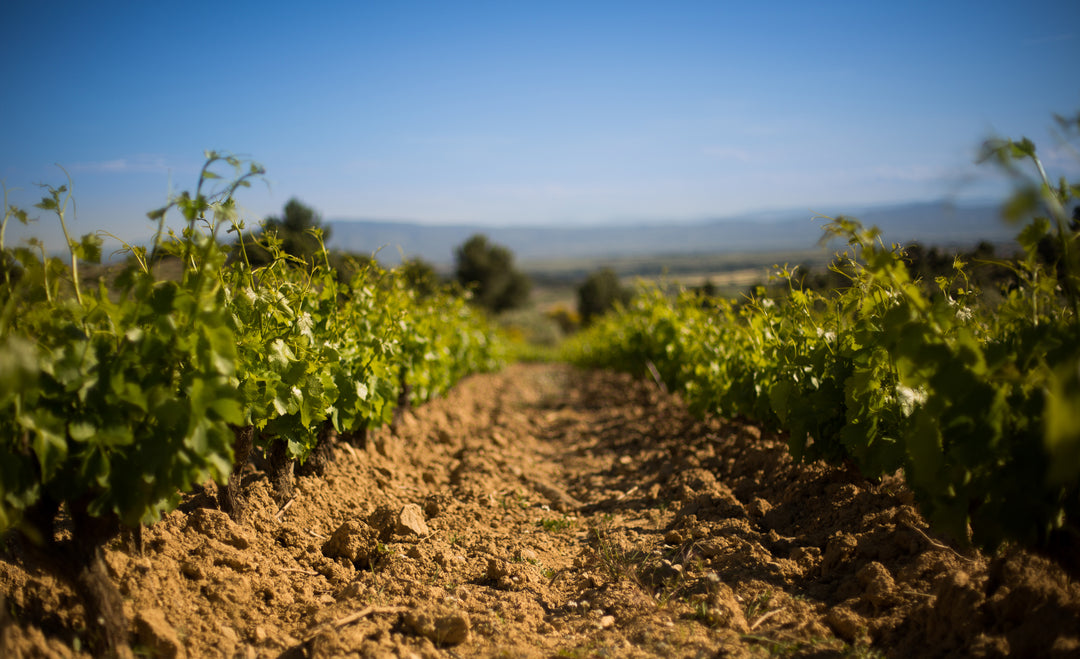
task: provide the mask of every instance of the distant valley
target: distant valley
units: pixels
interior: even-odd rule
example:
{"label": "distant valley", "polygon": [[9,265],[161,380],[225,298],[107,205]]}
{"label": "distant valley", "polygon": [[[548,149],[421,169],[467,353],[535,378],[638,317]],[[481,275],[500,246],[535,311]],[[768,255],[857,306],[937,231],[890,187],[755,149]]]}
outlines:
{"label": "distant valley", "polygon": [[[570,259],[699,254],[721,254],[814,249],[820,240],[825,219],[816,219],[810,210],[767,213],[691,223],[646,223],[626,225],[538,226],[426,225],[415,223],[339,219],[330,221],[331,247],[361,253],[379,252],[380,261],[398,263],[402,254],[407,258],[418,257],[442,266],[453,262],[453,249],[478,232],[486,235],[492,241],[510,248],[522,264]],[[1004,224],[998,204],[951,206],[941,203],[918,203],[883,207],[873,207],[847,213],[866,224],[879,226],[886,242],[918,242],[944,246],[970,246],[982,240],[999,243],[1012,241],[1017,229]]]}

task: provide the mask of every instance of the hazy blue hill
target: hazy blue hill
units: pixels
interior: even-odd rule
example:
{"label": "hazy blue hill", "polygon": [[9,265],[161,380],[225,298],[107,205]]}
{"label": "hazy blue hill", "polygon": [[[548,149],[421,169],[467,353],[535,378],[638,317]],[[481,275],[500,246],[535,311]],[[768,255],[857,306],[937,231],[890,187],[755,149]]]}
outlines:
{"label": "hazy blue hill", "polygon": [[[787,211],[693,223],[647,223],[630,225],[490,227],[477,225],[434,225],[362,220],[331,220],[333,247],[366,254],[381,248],[380,259],[395,264],[402,252],[406,257],[419,256],[438,265],[453,261],[453,249],[475,233],[483,233],[495,242],[509,247],[521,261],[566,258],[788,250],[813,248],[821,236],[822,219],[815,219],[811,211]],[[1016,229],[1003,224],[997,205],[947,206],[940,203],[920,203],[864,209],[846,213],[883,230],[886,242],[920,242],[945,246],[968,246],[983,240],[1002,243],[1013,239]]]}

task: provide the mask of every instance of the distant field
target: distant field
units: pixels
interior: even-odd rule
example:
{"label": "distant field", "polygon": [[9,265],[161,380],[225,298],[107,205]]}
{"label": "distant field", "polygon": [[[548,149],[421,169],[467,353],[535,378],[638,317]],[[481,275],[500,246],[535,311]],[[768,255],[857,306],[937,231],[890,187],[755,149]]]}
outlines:
{"label": "distant field", "polygon": [[574,258],[543,260],[522,260],[521,268],[537,280],[570,282],[582,280],[590,273],[604,267],[610,267],[621,276],[639,276],[653,278],[665,275],[674,276],[698,275],[727,273],[751,269],[769,268],[776,264],[792,264],[807,263],[818,265],[828,262],[832,254],[821,247],[817,249],[705,254],[665,254],[602,258]]}
{"label": "distant field", "polygon": [[640,280],[654,281],[673,286],[697,287],[710,280],[721,296],[738,297],[754,284],[767,282],[776,265],[807,265],[818,269],[828,263],[833,254],[823,249],[711,254],[637,256],[601,259],[574,258],[539,261],[524,261],[521,266],[534,281],[533,304],[542,312],[561,305],[572,309],[576,307],[576,287],[591,273],[604,267],[610,267],[618,274],[625,285],[631,286]]}

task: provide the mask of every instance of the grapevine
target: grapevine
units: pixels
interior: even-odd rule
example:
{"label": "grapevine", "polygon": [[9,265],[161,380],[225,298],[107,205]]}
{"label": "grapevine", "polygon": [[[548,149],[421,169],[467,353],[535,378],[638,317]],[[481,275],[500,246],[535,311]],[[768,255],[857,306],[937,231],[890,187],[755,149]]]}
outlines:
{"label": "grapevine", "polygon": [[[957,258],[952,276],[925,283],[910,276],[903,245],[886,245],[877,231],[847,217],[826,218],[825,239],[841,239],[847,246],[833,266],[849,283],[826,293],[803,289],[792,271],[784,268],[777,273],[788,285],[787,294],[777,298],[754,295],[741,305],[726,301],[704,303],[698,295],[684,291],[671,300],[654,287],[645,287],[630,304],[600,321],[567,348],[573,362],[641,372],[651,363],[669,388],[680,390],[696,412],[749,417],[786,432],[793,457],[849,465],[871,479],[901,469],[920,507],[940,532],[991,551],[1010,541],[1057,557],[1074,573],[1080,572],[1076,550],[1080,537],[1080,224],[1075,208],[1080,184],[1049,180],[1031,141],[993,140],[986,144],[986,155],[1022,178],[1025,161],[1036,171],[1006,205],[1006,215],[1023,224],[1017,238],[1023,255],[1000,265],[1015,273],[994,305],[971,284],[966,263]],[[1080,132],[1080,116],[1061,122],[1074,136]]]}
{"label": "grapevine", "polygon": [[[240,239],[234,248],[220,238],[243,230],[234,195],[264,173],[259,165],[209,151],[194,193],[182,193],[148,215],[158,226],[150,248],[123,243],[130,259],[117,278],[86,288],[78,265],[100,263],[102,238],[90,234],[76,241],[69,232],[72,184],[49,187],[38,208],[56,216],[67,240],[68,261],[48,256],[39,240],[13,248],[3,242],[8,220],[30,222],[24,210],[5,204],[0,246],[0,532],[12,530],[61,559],[89,608],[88,619],[103,621],[91,642],[101,651],[125,653],[128,630],[120,600],[103,567],[100,548],[122,527],[137,529],[177,506],[183,494],[212,479],[222,486],[222,506],[239,518],[238,473],[253,449],[267,453],[281,498],[288,496],[293,461],[303,461],[334,432],[352,432],[386,424],[399,397],[403,372],[417,402],[436,396],[470,372],[499,368],[503,360],[500,344],[485,321],[445,291],[421,299],[401,284],[401,276],[374,266],[359,270],[352,280],[339,283],[319,234],[320,257],[310,262],[285,254],[271,232],[263,241],[272,258],[268,264],[252,268]],[[70,543],[58,543],[53,529],[62,506],[71,517],[75,536]],[[180,276],[169,279],[157,274],[166,259],[180,264]],[[181,231],[166,230],[166,216],[175,209],[184,222]]]}

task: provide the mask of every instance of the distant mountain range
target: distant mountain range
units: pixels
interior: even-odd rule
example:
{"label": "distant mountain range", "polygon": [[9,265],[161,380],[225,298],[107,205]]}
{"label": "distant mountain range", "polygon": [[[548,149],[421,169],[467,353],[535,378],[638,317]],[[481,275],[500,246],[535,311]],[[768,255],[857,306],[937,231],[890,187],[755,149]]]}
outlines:
{"label": "distant mountain range", "polygon": [[[367,254],[379,249],[379,259],[387,263],[398,263],[402,254],[407,258],[418,257],[442,266],[453,262],[453,251],[473,234],[482,233],[491,241],[511,249],[519,262],[576,258],[776,251],[814,248],[822,235],[823,219],[815,219],[811,211],[785,211],[690,223],[646,223],[626,225],[536,226],[429,225],[368,220],[331,220],[331,247]],[[971,246],[982,240],[998,243],[1012,241],[1017,230],[1001,220],[1000,206],[987,204],[956,206],[931,202],[867,208],[846,214],[881,229],[886,242],[913,242],[943,246]]]}

